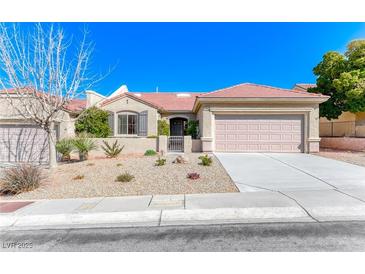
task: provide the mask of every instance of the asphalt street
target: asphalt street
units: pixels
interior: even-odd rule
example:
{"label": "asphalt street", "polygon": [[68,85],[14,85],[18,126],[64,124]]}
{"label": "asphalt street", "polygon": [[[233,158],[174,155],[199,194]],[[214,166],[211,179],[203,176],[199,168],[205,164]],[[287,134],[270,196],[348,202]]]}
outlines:
{"label": "asphalt street", "polygon": [[271,224],[250,224],[191,226],[161,227],[119,228],[110,228],[106,229],[100,228],[52,230],[10,231],[0,233],[0,251],[126,251],[257,251],[365,251],[365,222],[326,222],[324,223],[293,223]]}

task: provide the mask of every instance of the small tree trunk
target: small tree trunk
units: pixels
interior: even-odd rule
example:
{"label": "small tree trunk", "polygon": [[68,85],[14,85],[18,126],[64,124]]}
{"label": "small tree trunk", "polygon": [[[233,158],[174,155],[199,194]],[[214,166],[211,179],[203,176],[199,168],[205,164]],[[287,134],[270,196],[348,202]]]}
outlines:
{"label": "small tree trunk", "polygon": [[48,133],[47,131],[49,143],[49,166],[50,168],[54,168],[57,167],[57,160],[56,147],[55,149],[56,142],[54,134],[54,123],[51,123],[50,130]]}

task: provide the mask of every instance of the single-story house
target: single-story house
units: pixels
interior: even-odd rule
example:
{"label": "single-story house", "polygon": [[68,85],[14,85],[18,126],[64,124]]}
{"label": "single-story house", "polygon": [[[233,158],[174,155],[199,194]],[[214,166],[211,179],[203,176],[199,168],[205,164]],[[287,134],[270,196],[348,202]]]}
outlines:
{"label": "single-story house", "polygon": [[[16,92],[10,89],[0,91],[0,163],[17,162],[29,162],[48,163],[49,157],[49,151],[48,138],[46,132],[42,129],[34,124],[30,119],[26,119],[20,112],[24,107]],[[74,122],[77,115],[86,107],[86,101],[75,99],[59,114],[54,128],[55,138],[59,139],[74,136],[75,132]],[[10,95],[11,101],[9,99]]]}
{"label": "single-story house", "polygon": [[[319,104],[327,100],[328,96],[301,91],[248,83],[237,85],[209,92],[136,92],[130,91],[124,85],[107,97],[92,91],[86,91],[86,102],[78,101],[75,105],[88,107],[96,106],[109,112],[109,124],[112,130],[112,138],[117,138],[127,144],[127,152],[145,149],[147,147],[159,149],[159,138],[150,138],[158,135],[158,120],[165,120],[169,122],[171,137],[166,141],[172,143],[167,145],[168,150],[173,146],[173,142],[184,136],[186,123],[190,120],[195,120],[199,122],[199,134],[198,139],[192,141],[192,151],[215,152],[315,152],[319,151]],[[7,143],[8,137],[4,134],[0,134],[0,140]],[[0,115],[0,125],[4,118]]]}
{"label": "single-story house", "polygon": [[188,120],[199,120],[199,127],[201,147],[202,152],[316,152],[319,148],[319,104],[327,100],[327,96],[311,93],[248,83],[244,83],[230,87],[205,93],[183,92],[132,92],[123,86],[107,98],[92,91],[87,91],[87,107],[95,105],[110,113],[110,125],[113,130],[113,137],[144,137],[157,135],[157,121],[161,119],[168,119],[170,126],[170,135],[175,136],[184,136],[184,126]]}

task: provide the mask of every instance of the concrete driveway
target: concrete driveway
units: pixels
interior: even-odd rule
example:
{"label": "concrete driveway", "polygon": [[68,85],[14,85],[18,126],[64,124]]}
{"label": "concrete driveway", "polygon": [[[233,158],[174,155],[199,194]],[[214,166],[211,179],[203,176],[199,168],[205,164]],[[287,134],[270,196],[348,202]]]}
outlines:
{"label": "concrete driveway", "polygon": [[315,190],[346,189],[365,188],[365,168],[340,161],[307,154],[295,153],[297,154],[283,153],[216,153],[217,157],[233,180],[241,192],[256,191],[262,190],[283,191]]}
{"label": "concrete driveway", "polygon": [[[282,199],[290,199],[306,212],[310,217],[316,221],[357,220],[365,220],[365,167],[354,165],[340,161],[307,154],[265,153],[239,153],[235,154],[231,153],[218,153],[215,154],[242,193],[254,195],[263,191],[268,194],[276,194],[280,195]],[[274,205],[276,201],[271,197],[267,197],[267,203]]]}

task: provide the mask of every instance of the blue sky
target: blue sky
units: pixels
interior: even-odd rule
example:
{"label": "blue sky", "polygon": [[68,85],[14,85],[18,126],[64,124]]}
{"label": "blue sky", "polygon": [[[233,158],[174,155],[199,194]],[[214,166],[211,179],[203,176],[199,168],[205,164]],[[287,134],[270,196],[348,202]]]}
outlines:
{"label": "blue sky", "polygon": [[[107,71],[109,66],[117,65],[111,74],[93,89],[104,94],[110,94],[122,84],[126,84],[131,91],[154,91],[158,85],[160,91],[209,91],[244,82],[250,82],[288,88],[292,87],[294,83],[314,82],[315,78],[311,69],[318,63],[325,52],[331,50],[344,51],[348,42],[356,38],[365,38],[365,24],[361,23],[87,23],[90,34],[90,39],[94,41],[96,46],[93,57],[92,70],[98,72]],[[77,34],[83,26],[79,23],[61,23],[67,34]]]}

